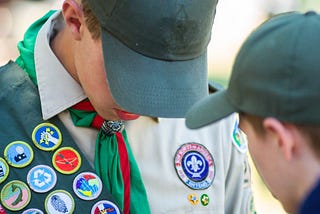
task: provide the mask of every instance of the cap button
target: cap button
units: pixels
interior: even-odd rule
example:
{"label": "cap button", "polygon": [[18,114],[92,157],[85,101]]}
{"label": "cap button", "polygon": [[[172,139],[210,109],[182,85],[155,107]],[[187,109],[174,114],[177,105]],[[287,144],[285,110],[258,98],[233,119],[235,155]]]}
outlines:
{"label": "cap button", "polygon": [[305,13],[305,16],[314,15],[318,14],[314,11],[309,11]]}

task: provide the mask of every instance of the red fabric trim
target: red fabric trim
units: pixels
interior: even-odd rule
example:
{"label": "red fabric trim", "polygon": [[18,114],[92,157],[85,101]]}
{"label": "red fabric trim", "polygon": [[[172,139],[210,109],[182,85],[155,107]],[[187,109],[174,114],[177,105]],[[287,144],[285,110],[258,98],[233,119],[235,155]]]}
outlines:
{"label": "red fabric trim", "polygon": [[83,101],[82,101],[74,105],[72,108],[77,110],[90,111],[95,111],[95,110],[90,101],[85,100]]}
{"label": "red fabric trim", "polygon": [[94,118],[91,124],[91,126],[97,129],[100,129],[104,121],[104,120],[101,116],[97,114]]}
{"label": "red fabric trim", "polygon": [[130,212],[130,168],[128,154],[123,136],[122,137],[122,133],[117,132],[116,135],[118,144],[118,148],[120,156],[120,163],[122,172],[122,176],[124,184],[124,214],[129,214]]}

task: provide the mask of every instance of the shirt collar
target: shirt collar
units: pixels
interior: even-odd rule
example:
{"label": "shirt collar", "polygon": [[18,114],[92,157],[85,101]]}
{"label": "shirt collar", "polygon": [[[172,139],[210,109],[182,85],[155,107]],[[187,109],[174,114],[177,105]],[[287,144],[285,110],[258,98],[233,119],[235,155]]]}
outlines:
{"label": "shirt collar", "polygon": [[40,30],[36,40],[34,54],[35,60],[35,64],[38,86],[40,97],[43,119],[45,120],[50,118],[69,108],[87,97],[79,84],[79,83],[75,81],[60,62],[51,49],[50,45],[50,41],[60,29],[64,26],[64,22],[61,11],[58,11],[50,17]]}

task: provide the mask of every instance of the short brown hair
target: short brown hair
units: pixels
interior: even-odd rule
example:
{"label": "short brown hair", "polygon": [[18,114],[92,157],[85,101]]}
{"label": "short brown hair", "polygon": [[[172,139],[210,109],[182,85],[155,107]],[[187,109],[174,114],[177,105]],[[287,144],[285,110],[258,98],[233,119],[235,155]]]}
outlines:
{"label": "short brown hair", "polygon": [[[306,141],[310,146],[313,150],[318,158],[320,158],[320,127],[318,126],[313,125],[297,124],[293,124],[300,132],[306,139]],[[265,130],[263,126],[263,120],[264,118],[257,116],[244,113],[239,113],[240,119],[245,117],[247,120],[252,126],[254,130],[255,131],[259,134],[263,135],[265,134]]]}
{"label": "short brown hair", "polygon": [[99,39],[101,35],[101,31],[99,23],[96,17],[93,13],[88,4],[87,0],[81,0],[81,4],[85,19],[87,27],[91,34],[93,39]]}

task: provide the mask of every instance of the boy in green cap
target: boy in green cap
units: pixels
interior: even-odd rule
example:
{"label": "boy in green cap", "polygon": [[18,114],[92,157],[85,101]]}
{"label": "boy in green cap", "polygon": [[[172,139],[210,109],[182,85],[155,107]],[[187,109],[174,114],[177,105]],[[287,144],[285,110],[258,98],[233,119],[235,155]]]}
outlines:
{"label": "boy in green cap", "polygon": [[[202,97],[208,94],[207,75],[206,49],[211,37],[211,32],[217,0],[204,0],[200,2],[187,1],[125,0],[65,0],[62,5],[62,10],[50,12],[30,26],[23,40],[18,45],[20,55],[15,62],[11,62],[0,68],[0,104],[1,126],[0,138],[4,161],[2,167],[10,166],[0,181],[1,201],[6,210],[19,212],[36,207],[48,213],[60,212],[89,213],[109,212],[118,213],[150,213],[147,196],[139,170],[130,148],[122,121],[135,119],[142,115],[161,117],[183,117],[190,106]],[[57,173],[57,180],[47,189],[37,190],[45,181],[43,176],[41,182],[32,168],[39,165],[47,165],[42,170],[47,169],[53,179]],[[25,194],[21,203],[10,204],[17,189],[11,186],[23,188]],[[94,175],[95,182],[90,181],[93,172],[100,176],[104,186],[99,185],[98,179]],[[75,180],[80,172],[88,172],[79,181]],[[20,182],[11,183],[12,179]]]}
{"label": "boy in green cap", "polygon": [[320,133],[320,116],[319,112],[320,94],[320,85],[318,81],[320,74],[320,15],[311,11],[303,14],[296,12],[281,14],[272,18],[264,23],[249,36],[242,46],[236,58],[228,88],[206,98],[193,106],[187,114],[186,119],[187,126],[191,128],[198,128],[217,121],[235,112],[239,112],[240,122],[239,127],[243,130],[247,137],[249,144],[249,150],[258,171],[273,194],[282,204],[285,210],[290,213],[319,213],[320,182],[319,178],[320,168],[319,151]]}

